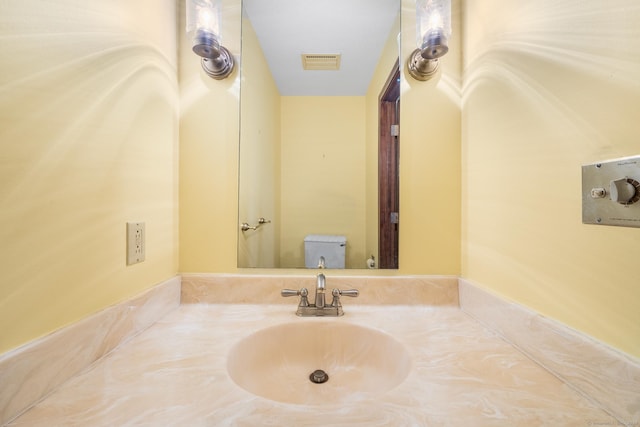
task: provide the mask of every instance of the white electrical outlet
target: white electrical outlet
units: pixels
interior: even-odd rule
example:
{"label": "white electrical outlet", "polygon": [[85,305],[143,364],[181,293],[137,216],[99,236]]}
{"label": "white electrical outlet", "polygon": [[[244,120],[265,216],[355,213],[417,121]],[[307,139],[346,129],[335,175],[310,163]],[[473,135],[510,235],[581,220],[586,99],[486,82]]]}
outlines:
{"label": "white electrical outlet", "polygon": [[139,263],[145,260],[145,222],[127,222],[127,265]]}

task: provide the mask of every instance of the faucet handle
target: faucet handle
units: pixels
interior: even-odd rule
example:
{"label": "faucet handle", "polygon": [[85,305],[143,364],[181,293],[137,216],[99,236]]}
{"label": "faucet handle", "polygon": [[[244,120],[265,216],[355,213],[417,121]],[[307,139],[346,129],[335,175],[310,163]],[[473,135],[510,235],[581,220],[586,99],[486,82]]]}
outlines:
{"label": "faucet handle", "polygon": [[338,311],[338,315],[341,316],[342,310],[342,306],[340,302],[340,296],[358,297],[359,291],[356,289],[346,290],[332,289],[332,295],[333,297],[331,305],[333,307],[337,307]]}
{"label": "faucet handle", "polygon": [[308,291],[306,288],[302,288],[299,290],[285,289],[281,290],[281,296],[285,297],[296,296],[301,296],[300,302],[299,303],[299,307],[305,307],[309,306],[308,299]]}
{"label": "faucet handle", "polygon": [[338,290],[338,292],[340,296],[357,297],[359,296],[359,291],[356,289],[352,289],[348,290]]}

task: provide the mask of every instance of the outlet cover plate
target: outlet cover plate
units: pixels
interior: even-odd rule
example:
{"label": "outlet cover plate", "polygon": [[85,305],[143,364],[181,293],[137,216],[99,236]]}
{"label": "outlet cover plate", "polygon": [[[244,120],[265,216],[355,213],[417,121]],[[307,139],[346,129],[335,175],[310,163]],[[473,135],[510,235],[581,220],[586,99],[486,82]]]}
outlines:
{"label": "outlet cover plate", "polygon": [[131,265],[145,261],[145,222],[127,222],[127,265]]}
{"label": "outlet cover plate", "polygon": [[631,227],[640,227],[640,202],[625,205],[611,200],[610,193],[610,182],[616,180],[624,178],[640,181],[640,156],[609,160],[582,166],[582,223],[590,224]]}

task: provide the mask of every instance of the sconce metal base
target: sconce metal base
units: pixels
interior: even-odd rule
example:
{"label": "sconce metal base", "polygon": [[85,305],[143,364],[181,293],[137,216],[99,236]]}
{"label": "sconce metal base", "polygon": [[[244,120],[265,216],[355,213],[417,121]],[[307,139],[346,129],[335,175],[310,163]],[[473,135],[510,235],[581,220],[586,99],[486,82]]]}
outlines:
{"label": "sconce metal base", "polygon": [[433,77],[439,68],[439,63],[438,59],[426,59],[422,56],[422,52],[420,49],[416,49],[411,54],[407,62],[408,72],[415,80],[426,81]]}
{"label": "sconce metal base", "polygon": [[235,63],[233,57],[225,47],[219,45],[219,55],[214,58],[202,58],[201,63],[203,69],[208,76],[217,80],[222,80],[229,76],[233,71]]}

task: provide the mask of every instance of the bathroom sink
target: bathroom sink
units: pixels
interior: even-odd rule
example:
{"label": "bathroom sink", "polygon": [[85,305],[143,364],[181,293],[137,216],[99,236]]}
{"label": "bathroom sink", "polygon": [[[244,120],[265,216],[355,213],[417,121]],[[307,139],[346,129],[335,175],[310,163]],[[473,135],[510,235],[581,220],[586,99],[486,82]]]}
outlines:
{"label": "bathroom sink", "polygon": [[340,404],[368,399],[383,393],[402,383],[409,373],[411,363],[409,355],[404,346],[390,335],[373,329],[343,322],[314,319],[297,319],[293,322],[262,329],[240,340],[231,350],[228,356],[228,373],[235,383],[249,392],[268,399],[281,402],[310,405]]}

